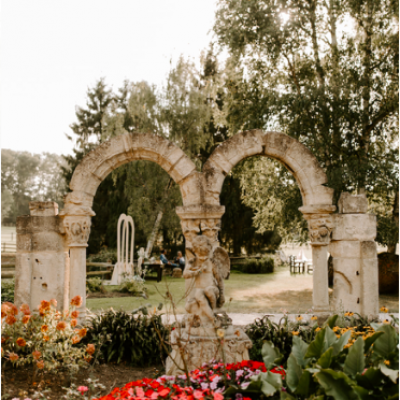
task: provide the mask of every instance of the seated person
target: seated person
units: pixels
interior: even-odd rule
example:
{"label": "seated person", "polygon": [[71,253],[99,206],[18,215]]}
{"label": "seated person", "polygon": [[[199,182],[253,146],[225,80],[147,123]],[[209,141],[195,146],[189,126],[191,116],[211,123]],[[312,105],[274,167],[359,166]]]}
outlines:
{"label": "seated person", "polygon": [[171,263],[166,257],[166,251],[164,248],[162,251],[161,249],[160,259],[162,263],[162,264],[170,266],[174,268],[179,267],[179,265],[174,263]]}
{"label": "seated person", "polygon": [[174,261],[174,262],[178,264],[181,269],[183,270],[185,266],[185,260],[181,251],[179,251],[177,252],[177,256]]}

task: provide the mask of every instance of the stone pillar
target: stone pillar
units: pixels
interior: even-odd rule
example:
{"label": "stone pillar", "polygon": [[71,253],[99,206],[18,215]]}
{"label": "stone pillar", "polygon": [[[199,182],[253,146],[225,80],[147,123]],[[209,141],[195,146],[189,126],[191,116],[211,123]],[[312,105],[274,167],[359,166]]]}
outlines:
{"label": "stone pillar", "polygon": [[24,303],[28,304],[32,310],[36,309],[42,300],[56,299],[60,310],[65,308],[66,277],[68,273],[69,263],[68,248],[64,239],[62,222],[58,214],[58,205],[54,202],[29,202],[30,215],[17,217],[17,242],[15,288],[15,304],[19,306]]}
{"label": "stone pillar", "polygon": [[64,217],[63,224],[70,253],[70,270],[69,293],[69,300],[78,295],[82,297],[83,301],[82,305],[79,309],[80,313],[80,321],[84,321],[86,314],[86,248],[90,232],[91,220],[90,216],[72,216],[68,215]]}
{"label": "stone pillar", "polygon": [[334,215],[334,229],[332,235],[332,241],[330,245],[330,252],[333,258],[334,278],[333,307],[336,312],[349,311],[358,313],[365,317],[375,318],[379,311],[378,265],[376,244],[374,240],[376,235],[376,216],[367,213],[368,207],[368,201],[365,195],[351,195],[347,193],[342,193],[339,203],[339,213]]}
{"label": "stone pillar", "polygon": [[328,278],[328,246],[330,241],[330,237],[333,226],[331,213],[335,211],[336,207],[331,205],[314,205],[312,206],[304,206],[299,209],[308,221],[309,231],[309,236],[311,241],[313,261],[313,309],[316,314],[325,314],[330,312]]}

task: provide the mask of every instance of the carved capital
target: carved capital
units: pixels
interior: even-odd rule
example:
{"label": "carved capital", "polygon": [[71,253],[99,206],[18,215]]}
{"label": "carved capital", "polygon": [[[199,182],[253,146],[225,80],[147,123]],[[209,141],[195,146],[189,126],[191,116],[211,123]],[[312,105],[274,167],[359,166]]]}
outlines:
{"label": "carved capital", "polygon": [[308,221],[309,231],[309,235],[312,245],[327,245],[330,243],[330,239],[333,226],[332,218],[330,214],[313,214],[305,217]]}
{"label": "carved capital", "polygon": [[87,242],[90,234],[91,220],[90,216],[66,216],[63,221],[63,225],[67,238],[67,242],[69,247],[87,247]]}

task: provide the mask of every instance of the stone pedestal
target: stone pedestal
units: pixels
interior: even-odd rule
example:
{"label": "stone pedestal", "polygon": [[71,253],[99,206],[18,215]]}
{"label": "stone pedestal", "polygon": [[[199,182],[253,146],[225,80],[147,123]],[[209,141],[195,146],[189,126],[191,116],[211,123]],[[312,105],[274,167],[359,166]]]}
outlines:
{"label": "stone pedestal", "polygon": [[30,202],[30,216],[23,216],[17,217],[17,240],[15,286],[15,304],[19,306],[24,303],[28,304],[32,310],[36,309],[42,300],[56,299],[60,310],[68,306],[69,261],[68,248],[64,239],[62,222],[58,215],[58,205],[54,202]]}
{"label": "stone pedestal", "polygon": [[172,352],[166,361],[166,375],[180,375],[185,371],[183,359],[186,363],[188,371],[192,371],[213,360],[223,361],[227,363],[234,363],[249,359],[249,355],[248,351],[252,346],[252,342],[241,328],[235,328],[231,325],[227,327],[218,329],[211,327],[205,328],[201,327],[195,328],[178,328],[171,332],[171,338]]}
{"label": "stone pedestal", "polygon": [[376,234],[376,216],[367,213],[368,203],[365,195],[352,196],[347,193],[343,193],[339,201],[339,213],[334,216],[333,222],[335,227],[333,231],[331,244],[329,250],[333,258],[334,278],[334,285],[332,303],[335,312],[346,311],[356,312],[365,317],[374,318],[378,315],[379,309],[378,266],[376,243],[374,241]]}

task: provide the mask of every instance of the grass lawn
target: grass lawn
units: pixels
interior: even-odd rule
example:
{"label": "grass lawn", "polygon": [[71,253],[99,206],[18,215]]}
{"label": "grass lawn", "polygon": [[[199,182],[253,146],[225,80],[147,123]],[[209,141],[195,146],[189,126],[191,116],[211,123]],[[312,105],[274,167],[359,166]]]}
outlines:
{"label": "grass lawn", "polygon": [[[273,274],[245,274],[232,272],[229,280],[225,281],[225,296],[226,300],[225,309],[232,313],[279,313],[285,310],[291,313],[307,312],[312,306],[312,296],[313,280],[312,275],[302,274],[290,275],[288,268],[277,268]],[[176,313],[185,313],[184,307],[185,303],[184,297],[185,283],[184,278],[173,278],[164,276],[162,282],[146,281],[148,299],[130,297],[87,299],[87,307],[93,311],[106,308],[122,309],[128,312],[143,305],[150,304],[156,307],[161,301],[170,310],[171,306],[164,297],[167,291],[171,293],[176,304]],[[399,296],[380,296],[380,306],[386,305],[391,312],[399,313]],[[113,290],[113,286],[106,286],[107,290]]]}

